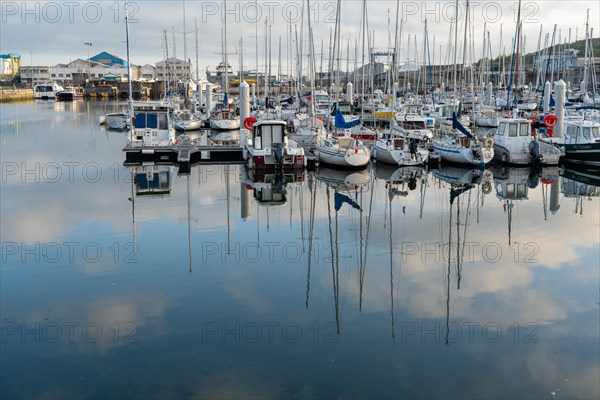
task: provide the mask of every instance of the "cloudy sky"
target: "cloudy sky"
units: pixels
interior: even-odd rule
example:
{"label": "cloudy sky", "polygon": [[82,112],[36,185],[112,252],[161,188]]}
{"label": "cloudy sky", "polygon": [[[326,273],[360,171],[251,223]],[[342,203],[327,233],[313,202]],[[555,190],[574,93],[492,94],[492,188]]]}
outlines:
{"label": "cloudy sky", "polygon": [[[198,25],[199,70],[212,69],[222,60],[221,32],[224,10],[227,10],[227,51],[234,69],[238,70],[240,38],[243,38],[243,53],[245,69],[255,69],[257,56],[260,69],[265,67],[265,23],[270,26],[273,71],[277,69],[279,37],[282,43],[282,72],[287,72],[290,35],[300,35],[303,24],[305,35],[307,23],[301,24],[302,1],[282,1],[228,0],[225,7],[223,1],[129,1],[131,58],[134,64],[156,63],[164,58],[164,33],[166,29],[170,56],[173,55],[173,30],[175,31],[176,57],[184,57],[184,31],[189,32],[186,36],[188,58],[195,60],[195,44],[194,23]],[[124,0],[26,2],[1,0],[0,53],[16,52],[22,55],[24,65],[51,65],[93,55],[105,50],[125,58]],[[590,25],[594,37],[599,37],[600,1],[569,1],[567,13],[564,1],[546,0],[534,1],[522,0],[521,13],[527,51],[536,51],[541,25],[543,34],[551,36],[556,24],[556,40],[583,39],[585,34],[586,10],[590,8]],[[415,58],[415,35],[420,55],[423,51],[424,22],[427,18],[431,57],[437,61],[447,54],[451,40],[450,24],[455,14],[455,1],[404,1],[400,2],[400,18],[402,22],[401,59]],[[473,38],[468,37],[477,59],[482,55],[484,30],[490,33],[492,53],[496,56],[503,48],[510,54],[515,27],[517,0],[471,1],[469,24]],[[346,53],[349,46],[350,69],[354,67],[356,44],[359,60],[362,52],[361,26],[362,0],[343,0],[341,10],[341,70],[346,69]],[[375,50],[385,51],[393,41],[397,0],[368,0],[367,5],[368,31],[374,31]],[[320,66],[321,45],[324,49],[326,69],[330,32],[334,29],[337,0],[311,0],[310,4],[318,70]],[[463,41],[466,9],[464,0],[459,0],[459,43]],[[184,30],[183,15],[184,3],[186,12],[186,25]],[[83,44],[92,42],[92,47]]]}

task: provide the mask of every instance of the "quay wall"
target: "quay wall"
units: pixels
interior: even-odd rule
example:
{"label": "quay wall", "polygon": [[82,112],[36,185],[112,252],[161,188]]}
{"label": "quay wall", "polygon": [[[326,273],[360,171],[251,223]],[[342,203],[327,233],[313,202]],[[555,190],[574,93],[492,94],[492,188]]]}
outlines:
{"label": "quay wall", "polygon": [[0,103],[4,103],[34,100],[34,94],[33,89],[29,88],[9,88],[5,87],[0,89]]}

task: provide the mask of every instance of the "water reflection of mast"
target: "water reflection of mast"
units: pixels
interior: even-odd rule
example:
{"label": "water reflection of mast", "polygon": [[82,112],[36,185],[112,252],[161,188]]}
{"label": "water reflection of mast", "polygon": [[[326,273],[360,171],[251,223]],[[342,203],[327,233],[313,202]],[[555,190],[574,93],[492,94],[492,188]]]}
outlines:
{"label": "water reflection of mast", "polygon": [[314,175],[310,175],[311,191],[310,213],[309,230],[308,257],[307,282],[306,297],[306,301],[305,303],[307,309],[309,304],[310,281],[312,258],[313,241],[314,225],[315,214],[316,198],[316,180],[314,179]]}
{"label": "water reflection of mast", "polygon": [[[449,228],[448,253],[448,264],[446,278],[446,323],[445,344],[449,346],[449,335],[450,297],[450,280],[452,261],[452,235],[453,203],[455,198],[456,198],[465,191],[472,189],[473,185],[465,185],[458,190],[458,194],[454,197],[451,189]],[[462,259],[464,258],[464,254],[466,242],[466,235],[471,197],[471,193],[469,190],[469,196],[467,202],[467,207],[462,242],[463,242],[461,247],[460,222],[460,199],[457,203],[457,219],[456,224],[457,240],[456,257],[457,279],[457,290],[460,290],[460,286],[462,275]]]}
{"label": "water reflection of mast", "polygon": [[[393,244],[392,239],[393,239],[392,216],[392,204],[393,194],[390,192],[388,196],[389,202],[389,240],[390,246],[389,250],[390,254],[390,288],[391,310],[391,320],[392,338],[395,339],[395,322],[394,307],[393,284]],[[391,191],[391,184],[390,189]]]}
{"label": "water reflection of mast", "polygon": [[226,177],[225,175],[226,183],[226,195],[227,201],[226,199],[227,209],[227,252],[229,256],[230,254],[230,195],[229,174],[229,165],[224,165]]}
{"label": "water reflection of mast", "polygon": [[[370,229],[370,225],[372,212],[373,196],[375,184],[375,178],[372,181],[369,211],[367,219],[367,229],[365,241],[365,245],[364,256],[361,262],[359,274],[359,309],[362,313],[362,307],[363,291],[365,275],[367,257],[368,241]],[[362,195],[361,197],[361,214],[362,212]],[[361,218],[361,230],[362,228],[362,216]],[[362,239],[362,229],[361,231],[361,241]]]}
{"label": "water reflection of mast", "polygon": [[337,333],[340,333],[339,299],[339,278],[338,251],[337,247],[338,239],[337,230],[338,232],[338,225],[337,212],[336,210],[335,223],[336,229],[335,242],[333,238],[331,215],[331,211],[330,190],[328,185],[327,187],[328,212],[329,226],[330,246],[331,250],[332,270],[332,274],[334,294],[334,302],[336,323]]}
{"label": "water reflection of mast", "polygon": [[191,240],[191,220],[190,197],[190,174],[188,174],[187,177],[187,217],[188,233],[187,231],[188,237],[188,245],[189,267],[189,271],[191,274],[192,270],[192,263]]}
{"label": "water reflection of mast", "polygon": [[136,233],[135,212],[135,203],[134,182],[134,174],[133,167],[130,167],[131,177],[130,176],[131,184],[131,197],[128,199],[131,201],[132,205],[132,235],[134,255],[137,251],[136,240]]}

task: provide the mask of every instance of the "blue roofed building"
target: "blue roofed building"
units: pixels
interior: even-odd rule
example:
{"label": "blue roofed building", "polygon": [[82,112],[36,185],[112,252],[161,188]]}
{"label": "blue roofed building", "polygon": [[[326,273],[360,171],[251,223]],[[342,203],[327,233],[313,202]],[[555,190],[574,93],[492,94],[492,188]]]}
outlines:
{"label": "blue roofed building", "polygon": [[128,65],[127,61],[108,52],[104,51],[90,58],[90,61],[100,63],[109,66],[126,66]]}

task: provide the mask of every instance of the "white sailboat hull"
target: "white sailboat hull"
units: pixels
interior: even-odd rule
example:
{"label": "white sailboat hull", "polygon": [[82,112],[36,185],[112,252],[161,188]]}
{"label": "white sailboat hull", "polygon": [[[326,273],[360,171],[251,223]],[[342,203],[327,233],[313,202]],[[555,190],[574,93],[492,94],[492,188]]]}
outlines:
{"label": "white sailboat hull", "polygon": [[374,157],[381,162],[401,166],[416,166],[424,164],[428,161],[429,151],[422,149],[417,150],[416,158],[412,156],[412,155],[408,149],[394,149],[385,141],[378,140],[375,144],[373,148]]}
{"label": "white sailboat hull", "polygon": [[235,130],[240,129],[240,122],[239,118],[235,118],[237,119],[210,119],[210,125],[211,129],[218,130]]}
{"label": "white sailboat hull", "polygon": [[343,167],[359,167],[366,166],[370,160],[370,155],[367,151],[361,150],[355,153],[355,149],[349,149],[345,151],[341,150],[338,151],[327,149],[317,146],[316,152],[320,162]]}
{"label": "white sailboat hull", "polygon": [[[476,152],[473,151],[474,149],[446,143],[443,140],[433,141],[433,149],[439,154],[443,161],[459,164],[482,166],[491,162],[494,156],[494,150],[492,146],[491,148],[485,147],[479,147],[475,148]],[[479,151],[481,154],[474,154]]]}

